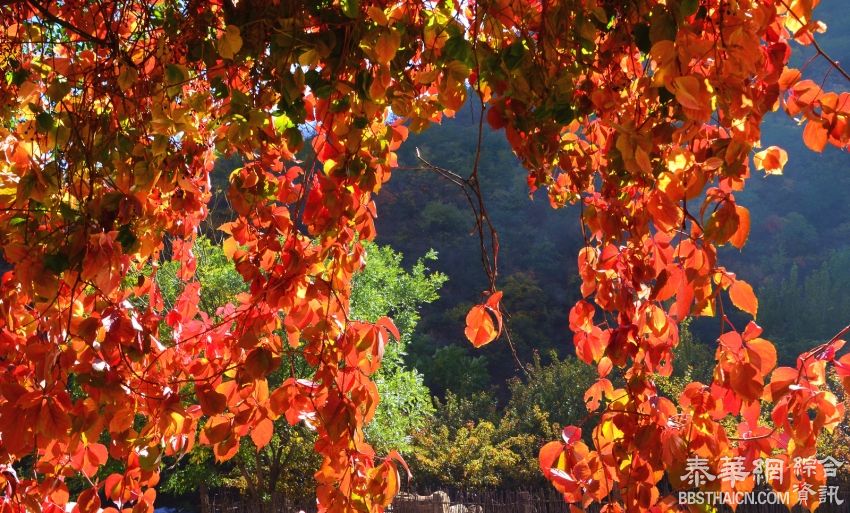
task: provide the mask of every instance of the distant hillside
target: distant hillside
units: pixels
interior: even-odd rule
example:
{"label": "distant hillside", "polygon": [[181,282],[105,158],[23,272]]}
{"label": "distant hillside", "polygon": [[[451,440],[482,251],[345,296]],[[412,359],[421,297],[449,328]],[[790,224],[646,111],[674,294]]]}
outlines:
{"label": "distant hillside", "polygon": [[[723,249],[724,263],[757,287],[763,300],[759,319],[770,336],[790,350],[827,337],[850,320],[850,300],[843,299],[850,286],[850,260],[850,210],[847,199],[850,188],[850,156],[833,149],[817,155],[804,147],[797,124],[781,112],[769,115],[763,130],[762,145],[780,145],[791,155],[783,177],[754,176],[739,201],[752,210],[753,228],[750,242],[743,251]],[[446,347],[470,369],[485,366],[492,384],[518,374],[517,365],[503,341],[474,352],[463,339],[463,315],[486,286],[471,214],[461,190],[433,172],[417,169],[416,147],[428,161],[464,175],[471,170],[477,134],[477,112],[468,105],[453,119],[444,120],[442,127],[412,136],[400,153],[400,168],[378,198],[378,241],[401,250],[408,258],[416,258],[432,247],[440,253],[434,267],[450,276],[439,301],[429,306],[423,317],[422,334],[410,349],[410,359],[425,373],[437,393],[452,385],[450,376],[435,378],[428,368]],[[545,355],[553,348],[563,355],[572,351],[566,317],[569,308],[578,295],[575,256],[581,242],[577,208],[551,210],[544,194],[537,193],[529,202],[524,173],[501,134],[486,128],[480,167],[484,194],[500,237],[500,286],[504,289],[519,360],[530,363],[534,349]],[[812,49],[798,49],[793,65],[805,68],[807,76],[832,88],[847,87],[842,78],[821,59],[810,60]],[[844,27],[837,21],[818,40],[834,59],[850,63],[850,21]],[[848,5],[845,0],[824,0],[817,12],[825,21],[844,20]],[[694,331],[706,342],[717,336],[716,320],[694,322]],[[832,298],[818,281],[826,279],[832,286]],[[745,317],[733,319],[743,325]]]}

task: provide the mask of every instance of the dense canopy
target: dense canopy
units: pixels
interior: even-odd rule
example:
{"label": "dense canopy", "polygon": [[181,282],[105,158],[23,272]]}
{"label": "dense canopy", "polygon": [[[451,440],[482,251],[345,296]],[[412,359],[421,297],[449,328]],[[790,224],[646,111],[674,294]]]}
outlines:
{"label": "dense canopy", "polygon": [[[0,511],[99,511],[99,507],[151,511],[162,457],[186,453],[197,442],[210,445],[220,461],[233,457],[243,436],[263,447],[278,416],[315,427],[322,465],[317,474],[319,507],[331,511],[381,511],[399,488],[399,456],[376,454],[362,434],[379,400],[372,376],[396,330],[388,318],[369,324],[348,317],[352,277],[363,264],[363,241],[375,237],[373,196],[390,177],[405,136],[455,114],[468,100],[479,104],[483,122],[503,132],[527,170],[530,189],[546,188],[553,207],[581,203],[585,246],[578,256],[584,298],[569,313],[577,356],[598,369],[599,379],[587,393],[591,436],[572,426],[539,453],[542,470],[567,501],[583,506],[601,500],[609,511],[677,508],[655,485],[667,474],[675,488],[689,455],[705,458],[713,470],[725,457],[752,460],[778,451],[784,459],[814,454],[816,437],[842,420],[843,407],[826,387],[826,363],[850,376],[850,361],[836,359],[841,334],[800,358],[796,368],[776,368],[776,351],[755,323],[734,327],[722,313],[730,304],[756,317],[759,305],[751,287],[717,262],[718,245],[744,246],[750,229],[749,211],[734,199],[754,170],[780,174],[788,156],[780,147],[759,148],[763,115],[780,107],[801,121],[803,141],[814,151],[850,142],[850,94],[826,91],[788,65],[792,44],[811,45],[825,28],[812,11],[818,0],[488,0],[459,2],[398,0],[117,0],[0,0],[0,150],[0,235],[7,271],[0,288],[0,485]],[[235,154],[245,163],[231,175],[228,199],[236,217],[224,225],[224,248],[250,290],[211,316],[200,310],[192,246],[208,213],[215,159]],[[713,383],[688,385],[677,404],[659,396],[652,376],[670,374],[679,323],[690,315],[716,315],[722,319]],[[491,288],[467,317],[466,334],[475,346],[489,343],[503,331],[498,275],[498,243],[478,187],[477,161],[471,170],[431,169],[468,191]],[[185,285],[173,305],[164,304],[154,274],[164,260],[178,260]],[[299,354],[315,370],[312,380],[290,378],[271,391],[266,376]],[[790,476],[773,487],[790,490],[800,479],[823,482],[822,473]],[[312,145],[316,161],[298,161],[303,144]],[[69,490],[71,476],[82,477],[83,491]]]}

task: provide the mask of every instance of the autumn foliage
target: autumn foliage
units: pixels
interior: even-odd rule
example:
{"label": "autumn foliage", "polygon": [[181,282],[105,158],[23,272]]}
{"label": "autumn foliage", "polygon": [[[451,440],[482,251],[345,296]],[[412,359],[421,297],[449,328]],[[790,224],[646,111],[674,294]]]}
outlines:
{"label": "autumn foliage", "polygon": [[[828,364],[850,381],[850,359],[836,359],[840,336],[801,356],[796,368],[776,368],[776,351],[754,322],[743,328],[724,323],[713,382],[689,384],[676,404],[659,396],[652,377],[671,373],[679,322],[692,315],[721,315],[729,303],[755,317],[759,306],[751,287],[717,262],[719,245],[744,246],[750,229],[749,211],[735,200],[754,167],[778,174],[789,157],[776,146],[758,152],[762,117],[779,107],[800,120],[805,144],[816,151],[850,142],[850,93],[825,91],[788,65],[792,42],[811,45],[823,27],[812,15],[816,0],[495,0],[458,3],[372,0],[63,1],[0,1],[0,150],[0,224],[4,259],[13,267],[0,281],[0,486],[0,511],[152,511],[161,457],[186,453],[196,442],[210,445],[220,461],[233,457],[243,436],[260,447],[269,442],[274,418],[308,423],[317,429],[319,507],[328,511],[381,511],[398,491],[400,457],[376,454],[362,436],[379,400],[371,375],[397,331],[388,319],[372,324],[349,320],[351,278],[363,263],[361,240],[375,237],[373,196],[390,177],[408,130],[422,130],[471,101],[486,105],[486,123],[502,131],[527,169],[530,189],[545,188],[554,207],[581,202],[586,244],[578,256],[583,298],[568,314],[578,357],[599,369],[599,379],[585,396],[595,413],[589,447],[577,426],[540,450],[541,469],[566,500],[583,507],[601,500],[608,512],[676,509],[674,500],[660,495],[656,483],[682,468],[688,455],[700,455],[716,466],[723,457],[809,456],[819,434],[840,422],[844,410],[825,386]],[[245,164],[231,175],[228,197],[237,217],[224,226],[226,250],[250,290],[212,316],[199,311],[193,242],[209,210],[211,170],[218,155],[240,154]],[[491,291],[467,316],[466,334],[477,347],[493,341],[504,328],[493,260]],[[174,305],[165,305],[155,279],[157,262],[177,259],[185,285]],[[266,377],[298,352],[315,370],[312,380],[290,379],[271,391]],[[306,123],[314,133],[315,166],[297,162]],[[80,475],[89,486],[73,497],[66,483]],[[125,276],[148,265],[154,270],[129,284]],[[730,437],[719,420],[736,420],[738,433]],[[780,486],[789,487],[803,477],[791,476]],[[465,183],[478,184],[475,168]],[[768,425],[759,415],[770,408]]]}

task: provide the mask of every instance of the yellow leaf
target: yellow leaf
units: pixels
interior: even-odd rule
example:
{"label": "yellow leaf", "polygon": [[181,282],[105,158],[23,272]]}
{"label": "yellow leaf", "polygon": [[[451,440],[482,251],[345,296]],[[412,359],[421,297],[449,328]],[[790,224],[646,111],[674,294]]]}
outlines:
{"label": "yellow leaf", "polygon": [[700,99],[700,84],[698,79],[692,76],[682,76],[673,80],[674,92],[677,100],[683,107],[696,110],[702,109],[705,105]]}
{"label": "yellow leaf", "polygon": [[118,84],[121,91],[125,91],[129,89],[136,81],[138,77],[138,73],[136,69],[130,66],[124,65],[121,70],[117,79]]}
{"label": "yellow leaf", "polygon": [[301,66],[312,67],[318,64],[320,57],[318,53],[315,49],[309,49],[301,54],[298,59],[298,61]]}
{"label": "yellow leaf", "polygon": [[329,175],[337,166],[337,162],[335,160],[331,159],[327,159],[324,163],[323,168],[324,172]]}
{"label": "yellow leaf", "polygon": [[224,36],[219,40],[218,47],[219,55],[226,59],[233,59],[240,50],[243,44],[239,28],[233,25],[227,25]]}
{"label": "yellow leaf", "polygon": [[235,253],[239,246],[238,242],[232,237],[228,237],[223,241],[222,248],[224,254],[227,258],[232,260]]}
{"label": "yellow leaf", "polygon": [[388,64],[394,57],[399,47],[401,40],[400,34],[392,30],[387,31],[383,31],[378,38],[375,44],[374,50],[378,62],[382,64]]}
{"label": "yellow leaf", "polygon": [[386,15],[382,9],[376,6],[370,6],[367,10],[367,14],[372,21],[379,25],[386,26],[390,23]]}

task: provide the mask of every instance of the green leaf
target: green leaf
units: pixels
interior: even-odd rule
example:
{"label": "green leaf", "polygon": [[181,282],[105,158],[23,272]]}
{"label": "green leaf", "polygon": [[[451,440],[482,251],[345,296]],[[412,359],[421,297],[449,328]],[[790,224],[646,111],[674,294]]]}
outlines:
{"label": "green leaf", "polygon": [[44,261],[45,267],[56,275],[59,275],[70,267],[68,256],[62,253],[54,253],[45,256]]}
{"label": "green leaf", "polygon": [[682,0],[680,4],[680,13],[683,18],[689,17],[696,13],[699,7],[699,0]]}
{"label": "green leaf", "polygon": [[360,10],[360,4],[359,0],[341,0],[340,5],[341,5],[343,14],[348,17],[353,19],[358,17]]}
{"label": "green leaf", "polygon": [[166,82],[170,85],[179,84],[188,80],[190,77],[188,69],[184,66],[175,64],[167,64],[165,71]]}
{"label": "green leaf", "polygon": [[291,127],[294,126],[292,122],[289,117],[285,115],[273,115],[272,117],[274,129],[278,132],[282,132]]}
{"label": "green leaf", "polygon": [[447,40],[443,49],[446,56],[451,60],[457,60],[462,62],[471,68],[475,65],[473,49],[469,42],[461,35],[451,37]]}
{"label": "green leaf", "polygon": [[220,100],[225,98],[230,95],[230,90],[221,77],[214,77],[210,83],[212,94],[214,98]]}
{"label": "green leaf", "polygon": [[36,116],[36,120],[39,130],[45,132],[49,131],[53,129],[55,125],[52,115],[46,112],[42,112]]}
{"label": "green leaf", "polygon": [[71,85],[68,81],[53,80],[47,89],[47,95],[52,101],[57,102],[64,98],[71,91]]}
{"label": "green leaf", "polygon": [[508,69],[512,70],[517,68],[520,64],[526,52],[526,49],[521,41],[514,41],[503,53],[503,60]]}
{"label": "green leaf", "polygon": [[568,124],[572,122],[575,118],[575,113],[574,109],[572,105],[567,103],[562,103],[554,106],[551,113],[555,121],[562,124]]}
{"label": "green leaf", "polygon": [[116,239],[122,246],[125,252],[130,251],[136,246],[138,239],[134,232],[133,232],[130,224],[123,224],[119,229]]}
{"label": "green leaf", "polygon": [[637,48],[643,53],[647,53],[651,50],[650,31],[650,26],[646,24],[640,24],[633,26],[632,33]]}

